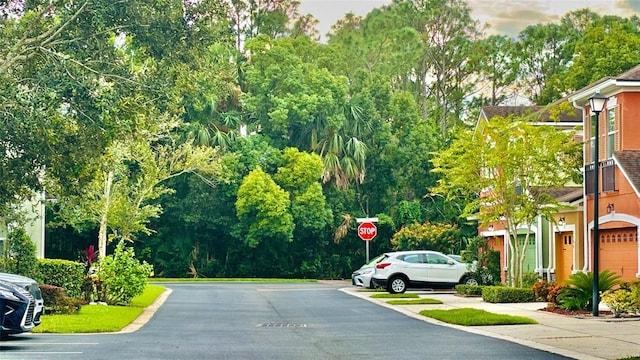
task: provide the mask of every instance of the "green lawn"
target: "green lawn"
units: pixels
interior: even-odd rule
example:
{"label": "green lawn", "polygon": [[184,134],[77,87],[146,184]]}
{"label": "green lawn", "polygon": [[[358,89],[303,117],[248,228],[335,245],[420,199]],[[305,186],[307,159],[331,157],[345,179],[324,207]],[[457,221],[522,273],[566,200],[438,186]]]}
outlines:
{"label": "green lawn", "polygon": [[147,284],[144,293],[134,298],[130,306],[87,305],[83,306],[78,314],[67,315],[61,314],[44,315],[42,319],[42,323],[33,330],[34,333],[88,333],[113,332],[121,330],[133,321],[143,312],[145,308],[152,304],[165,289],[162,285]]}
{"label": "green lawn", "polygon": [[443,302],[439,300],[430,298],[422,298],[418,299],[409,299],[391,300],[387,302],[388,304],[395,305],[404,305],[425,304],[443,304]]}
{"label": "green lawn", "polygon": [[459,325],[470,326],[504,325],[537,324],[535,320],[526,317],[492,313],[484,310],[469,308],[459,308],[461,309],[443,310],[424,310],[420,312],[421,315],[433,318],[445,322]]}

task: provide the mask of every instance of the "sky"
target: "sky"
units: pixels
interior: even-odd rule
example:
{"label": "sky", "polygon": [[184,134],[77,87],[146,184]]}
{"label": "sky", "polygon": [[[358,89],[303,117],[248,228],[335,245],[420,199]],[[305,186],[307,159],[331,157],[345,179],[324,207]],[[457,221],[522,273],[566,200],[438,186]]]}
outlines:
{"label": "sky", "polygon": [[[624,17],[628,17],[634,14],[640,15],[640,0],[498,0],[467,0],[467,3],[472,10],[472,16],[483,23],[490,24],[487,34],[501,34],[515,36],[528,25],[541,23],[558,22],[561,17],[571,11],[587,7],[600,15],[616,15]],[[391,3],[391,0],[302,0],[299,10],[301,14],[311,13],[320,22],[318,26],[320,33],[324,36],[335,22],[349,12],[363,16],[368,13],[371,9]]]}

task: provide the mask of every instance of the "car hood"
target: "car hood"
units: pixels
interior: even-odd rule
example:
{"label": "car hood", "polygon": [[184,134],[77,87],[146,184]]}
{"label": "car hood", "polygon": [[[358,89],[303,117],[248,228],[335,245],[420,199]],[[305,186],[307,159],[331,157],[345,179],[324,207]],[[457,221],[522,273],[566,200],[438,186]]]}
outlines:
{"label": "car hood", "polygon": [[0,280],[2,280],[17,284],[23,287],[28,285],[37,284],[37,282],[33,279],[23,276],[15,274],[7,273],[0,273]]}

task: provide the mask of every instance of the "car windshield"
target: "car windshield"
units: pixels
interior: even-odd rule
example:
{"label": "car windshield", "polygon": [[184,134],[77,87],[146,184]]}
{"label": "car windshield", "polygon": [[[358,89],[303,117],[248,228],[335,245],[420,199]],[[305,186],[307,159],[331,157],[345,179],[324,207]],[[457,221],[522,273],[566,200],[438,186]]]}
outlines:
{"label": "car windshield", "polygon": [[460,255],[450,254],[446,255],[458,262],[462,262],[462,259]]}
{"label": "car windshield", "polygon": [[368,262],[364,264],[361,268],[373,267],[373,266],[379,262],[384,258],[385,258],[385,254],[381,254],[372,259]]}

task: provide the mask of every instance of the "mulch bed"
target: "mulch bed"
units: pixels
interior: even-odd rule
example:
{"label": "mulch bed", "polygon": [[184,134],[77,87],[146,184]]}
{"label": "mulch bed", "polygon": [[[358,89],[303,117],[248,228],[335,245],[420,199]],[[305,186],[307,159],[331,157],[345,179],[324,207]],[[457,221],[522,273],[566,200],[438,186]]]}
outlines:
{"label": "mulch bed", "polygon": [[[585,310],[566,310],[559,307],[546,307],[539,310],[539,311],[543,311],[557,314],[562,315],[576,317],[576,316],[583,317],[592,317],[593,315],[591,311]],[[599,316],[604,317],[613,317],[613,312],[609,311],[599,311]]]}

